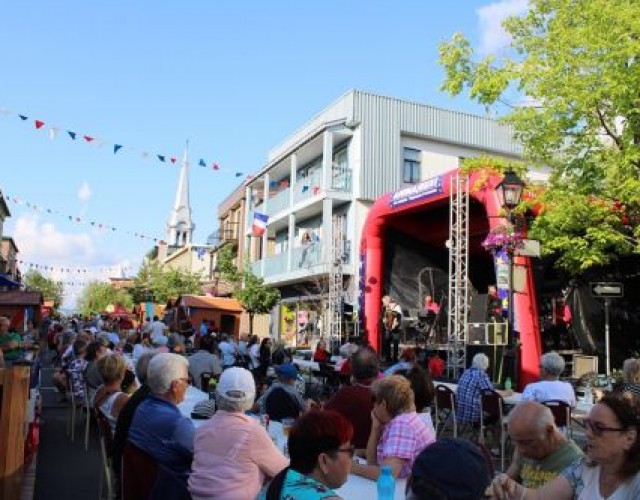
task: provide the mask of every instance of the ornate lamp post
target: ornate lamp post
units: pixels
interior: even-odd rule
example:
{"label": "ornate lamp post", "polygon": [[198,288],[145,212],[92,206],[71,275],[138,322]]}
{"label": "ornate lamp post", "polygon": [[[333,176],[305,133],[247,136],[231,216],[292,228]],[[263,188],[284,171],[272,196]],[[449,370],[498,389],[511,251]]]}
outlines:
{"label": "ornate lamp post", "polygon": [[[513,211],[519,204],[522,198],[524,187],[524,183],[514,171],[508,170],[504,175],[504,179],[495,187],[500,204],[505,211],[507,216],[507,220],[511,231],[515,233],[515,219],[513,215]],[[514,258],[514,251],[511,249],[507,251],[509,262],[509,276],[508,299],[508,316],[507,318],[509,334],[512,334],[514,326],[514,286],[513,282]]]}

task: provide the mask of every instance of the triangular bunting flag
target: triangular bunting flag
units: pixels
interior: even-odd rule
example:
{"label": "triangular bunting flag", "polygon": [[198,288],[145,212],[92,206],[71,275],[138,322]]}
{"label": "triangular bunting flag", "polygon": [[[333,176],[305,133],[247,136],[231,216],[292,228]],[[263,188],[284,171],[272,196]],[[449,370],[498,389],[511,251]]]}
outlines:
{"label": "triangular bunting flag", "polygon": [[202,167],[206,167],[206,162],[202,159],[200,159],[198,165]]}
{"label": "triangular bunting flag", "polygon": [[94,140],[94,138],[90,136],[86,135],[84,135],[83,138],[84,138],[86,142],[90,142]]}
{"label": "triangular bunting flag", "polygon": [[40,120],[35,120],[35,127],[36,129],[40,129],[44,124],[44,122]]}
{"label": "triangular bunting flag", "polygon": [[166,160],[165,156],[161,155],[157,155],[157,158],[162,162],[166,162]]}
{"label": "triangular bunting flag", "polygon": [[53,127],[49,129],[49,137],[52,141],[56,137],[59,131],[60,130],[56,127]]}
{"label": "triangular bunting flag", "polygon": [[114,154],[116,154],[122,147],[122,145],[116,144],[114,144]]}
{"label": "triangular bunting flag", "polygon": [[302,188],[302,193],[304,193],[308,191],[309,187],[308,185],[304,185]]}
{"label": "triangular bunting flag", "polygon": [[240,172],[236,172],[235,175],[235,177],[241,177],[243,174]]}
{"label": "triangular bunting flag", "polygon": [[216,162],[214,162],[212,166],[213,168],[213,170],[219,170],[219,168],[220,168],[218,163]]}
{"label": "triangular bunting flag", "polygon": [[172,164],[175,164],[176,163],[176,159],[175,157],[171,157],[170,160]]}
{"label": "triangular bunting flag", "polygon": [[21,120],[25,121],[29,118],[27,116],[23,115],[18,115]]}
{"label": "triangular bunting flag", "polygon": [[77,133],[71,131],[67,131],[68,135],[70,136],[72,140],[76,140]]}

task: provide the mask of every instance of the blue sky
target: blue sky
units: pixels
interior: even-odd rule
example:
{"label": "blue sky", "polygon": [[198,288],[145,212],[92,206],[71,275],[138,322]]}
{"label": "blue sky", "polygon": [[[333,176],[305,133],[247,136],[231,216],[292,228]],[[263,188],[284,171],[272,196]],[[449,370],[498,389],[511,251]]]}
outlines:
{"label": "blue sky", "polygon": [[[0,115],[0,187],[7,194],[66,215],[51,214],[8,203],[13,216],[6,221],[4,234],[14,236],[23,260],[50,266],[77,266],[90,272],[60,278],[78,281],[109,276],[101,268],[122,265],[136,267],[154,242],[126,234],[137,232],[162,239],[175,194],[179,166],[153,160],[155,153],[181,158],[186,139],[190,140],[191,200],[196,227],[195,242],[203,242],[216,227],[217,204],[240,183],[234,172],[252,173],[265,164],[268,151],[339,96],[353,88],[459,110],[483,112],[463,97],[452,99],[438,90],[443,78],[437,60],[439,43],[461,30],[485,53],[497,50],[507,42],[498,28],[504,13],[523,10],[527,0],[430,2],[339,1],[179,1],[40,2],[5,2],[0,12],[0,108],[10,112]],[[116,226],[115,232],[69,222],[67,215]],[[105,141],[103,147],[69,139],[67,129]],[[48,138],[51,125],[62,129],[55,139]],[[68,306],[80,287],[68,287]],[[125,146],[117,155],[112,154],[114,142]],[[194,164],[202,157],[209,163],[206,169]],[[222,169],[215,173],[209,166],[216,160]],[[35,130],[34,119],[46,122],[40,130]],[[140,151],[149,151],[149,159],[143,159]],[[16,114],[29,116],[24,123]]]}

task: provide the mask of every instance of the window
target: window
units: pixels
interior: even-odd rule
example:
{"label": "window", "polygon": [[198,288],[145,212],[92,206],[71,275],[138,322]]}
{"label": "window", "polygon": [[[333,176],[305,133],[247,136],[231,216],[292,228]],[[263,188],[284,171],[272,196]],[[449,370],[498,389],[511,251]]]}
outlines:
{"label": "window", "polygon": [[412,184],[420,181],[421,171],[420,155],[422,151],[410,148],[404,148],[403,182]]}

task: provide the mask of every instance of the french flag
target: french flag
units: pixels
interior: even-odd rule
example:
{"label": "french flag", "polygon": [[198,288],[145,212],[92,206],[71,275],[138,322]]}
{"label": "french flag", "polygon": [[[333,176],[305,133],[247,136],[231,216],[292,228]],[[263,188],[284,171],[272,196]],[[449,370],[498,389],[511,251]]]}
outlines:
{"label": "french flag", "polygon": [[257,213],[259,212],[254,212],[254,216],[252,225],[253,233],[257,236],[261,236],[265,233],[269,217],[265,214]]}

